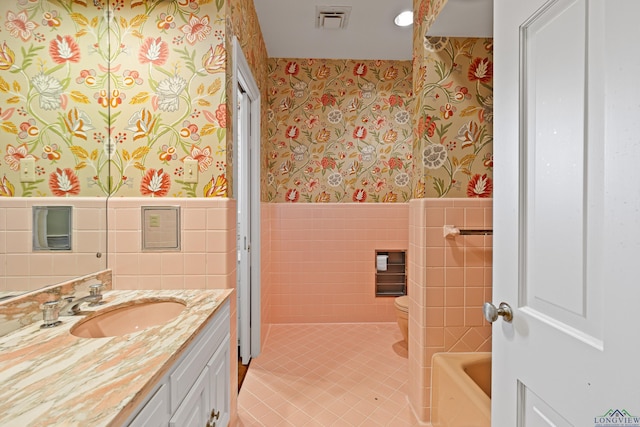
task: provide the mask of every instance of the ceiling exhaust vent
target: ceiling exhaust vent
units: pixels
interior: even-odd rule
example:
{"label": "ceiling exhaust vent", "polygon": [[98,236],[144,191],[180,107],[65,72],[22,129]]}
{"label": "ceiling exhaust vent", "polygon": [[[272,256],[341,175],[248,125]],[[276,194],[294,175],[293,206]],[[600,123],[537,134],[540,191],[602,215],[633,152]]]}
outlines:
{"label": "ceiling exhaust vent", "polygon": [[351,10],[351,6],[316,6],[316,28],[325,29],[342,29],[346,28]]}

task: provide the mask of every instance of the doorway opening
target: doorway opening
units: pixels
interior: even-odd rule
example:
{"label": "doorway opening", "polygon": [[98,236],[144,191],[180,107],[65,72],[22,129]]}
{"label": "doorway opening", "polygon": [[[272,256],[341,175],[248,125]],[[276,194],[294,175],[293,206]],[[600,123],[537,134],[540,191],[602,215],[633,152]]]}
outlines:
{"label": "doorway opening", "polygon": [[234,174],[233,181],[234,193],[237,203],[237,324],[239,358],[243,365],[248,365],[252,357],[256,357],[260,352],[260,199],[260,93],[241,48],[238,39],[234,36],[233,43],[232,60],[234,65],[232,105],[235,116],[235,125],[233,147]]}

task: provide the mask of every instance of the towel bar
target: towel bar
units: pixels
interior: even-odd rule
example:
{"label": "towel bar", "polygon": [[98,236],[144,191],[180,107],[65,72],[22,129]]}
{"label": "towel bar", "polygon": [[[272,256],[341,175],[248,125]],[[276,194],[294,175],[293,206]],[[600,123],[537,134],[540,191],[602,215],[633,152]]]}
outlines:
{"label": "towel bar", "polygon": [[490,229],[461,229],[451,225],[443,225],[443,237],[447,237],[459,235],[492,235],[494,230]]}

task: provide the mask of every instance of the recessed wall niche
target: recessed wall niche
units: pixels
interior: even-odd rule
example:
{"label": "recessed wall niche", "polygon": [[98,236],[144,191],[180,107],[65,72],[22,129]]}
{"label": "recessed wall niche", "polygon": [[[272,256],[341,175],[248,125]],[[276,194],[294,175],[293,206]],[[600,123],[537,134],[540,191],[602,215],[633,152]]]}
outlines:
{"label": "recessed wall niche", "polygon": [[376,296],[397,296],[406,295],[407,284],[406,277],[406,251],[389,251],[375,250],[376,259],[375,292]]}
{"label": "recessed wall niche", "polygon": [[32,208],[33,228],[33,251],[63,251],[72,249],[72,206],[35,206]]}
{"label": "recessed wall niche", "polygon": [[142,250],[146,252],[151,251],[180,251],[180,206],[142,206]]}

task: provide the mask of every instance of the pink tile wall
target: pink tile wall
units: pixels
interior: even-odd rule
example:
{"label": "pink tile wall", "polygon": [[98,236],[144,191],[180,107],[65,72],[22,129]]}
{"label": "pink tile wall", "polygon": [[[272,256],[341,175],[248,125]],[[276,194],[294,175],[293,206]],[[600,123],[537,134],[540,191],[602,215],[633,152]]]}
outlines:
{"label": "pink tile wall", "polygon": [[[104,198],[3,198],[0,208],[0,232],[8,237],[0,243],[0,292],[11,286],[11,290],[52,284],[108,268],[112,269],[113,289],[199,289],[236,288],[236,203],[234,199],[212,198],[110,198],[106,210]],[[73,254],[50,253],[34,254],[31,250],[31,205],[70,205],[74,205],[73,232]],[[182,248],[180,252],[143,252],[141,241],[141,206],[181,206],[181,234]],[[237,390],[237,346],[231,346],[231,390]],[[231,298],[231,341],[236,341],[236,298],[234,293]],[[108,220],[108,253],[96,259],[97,248],[107,249],[105,224]],[[231,393],[231,408],[235,419],[237,393]]]}
{"label": "pink tile wall", "polygon": [[[235,288],[236,254],[236,205],[233,199],[179,198],[166,199],[136,198],[111,198],[109,202],[109,266],[113,269],[115,289],[202,289]],[[177,252],[142,252],[141,213],[141,206],[181,206],[181,250]]]}
{"label": "pink tile wall", "polygon": [[[105,200],[96,198],[3,198],[0,208],[0,232],[7,237],[0,242],[0,290],[26,290],[38,286],[49,285],[108,268],[113,269],[114,287],[122,289],[206,289],[235,287],[236,203],[231,199],[194,199],[110,198],[107,210]],[[73,251],[69,252],[51,252],[33,253],[32,248],[32,222],[31,209],[35,206],[73,205]],[[141,247],[141,206],[181,206],[182,224],[181,239],[183,249],[179,252],[142,252]],[[106,216],[108,211],[108,255],[106,243]],[[105,252],[101,258],[96,257],[96,252]]]}
{"label": "pink tile wall", "polygon": [[492,266],[492,236],[457,236],[453,238],[443,238],[443,225],[451,225],[461,228],[492,228],[492,200],[480,199],[417,199],[410,202],[410,229],[409,292],[410,299],[409,314],[409,399],[415,412],[422,421],[429,422],[431,413],[431,358],[436,352],[491,351],[491,326],[483,319],[481,307],[484,302],[491,300]]}
{"label": "pink tile wall", "polygon": [[[169,199],[135,198],[110,198],[108,214],[109,228],[109,266],[113,271],[113,285],[115,289],[211,289],[236,287],[236,200],[224,198],[173,198]],[[142,218],[141,206],[181,206],[181,252],[143,252],[141,241]],[[230,377],[231,381],[231,419],[235,420],[237,413],[237,382],[237,346],[231,345]],[[235,293],[230,296],[230,335],[232,343],[237,341],[237,302]]]}
{"label": "pink tile wall", "polygon": [[271,280],[267,297],[269,313],[265,316],[272,323],[357,322],[383,322],[396,321],[392,297],[375,297],[375,250],[408,250],[408,204],[332,204],[271,204]]}
{"label": "pink tile wall", "polygon": [[[6,237],[0,243],[0,291],[26,291],[72,279],[107,268],[106,245],[106,228],[105,199],[95,198],[68,198],[46,197],[31,198],[15,197],[13,198],[3,198],[0,208],[0,234]],[[72,217],[72,251],[54,251],[32,252],[32,206],[73,206]],[[103,254],[100,258],[96,256],[97,252]]]}
{"label": "pink tile wall", "polygon": [[271,320],[269,307],[271,303],[270,295],[272,291],[271,284],[271,277],[272,253],[271,249],[272,209],[273,204],[263,203],[261,205],[261,295],[261,342],[265,341],[268,330],[267,325],[271,323]]}

